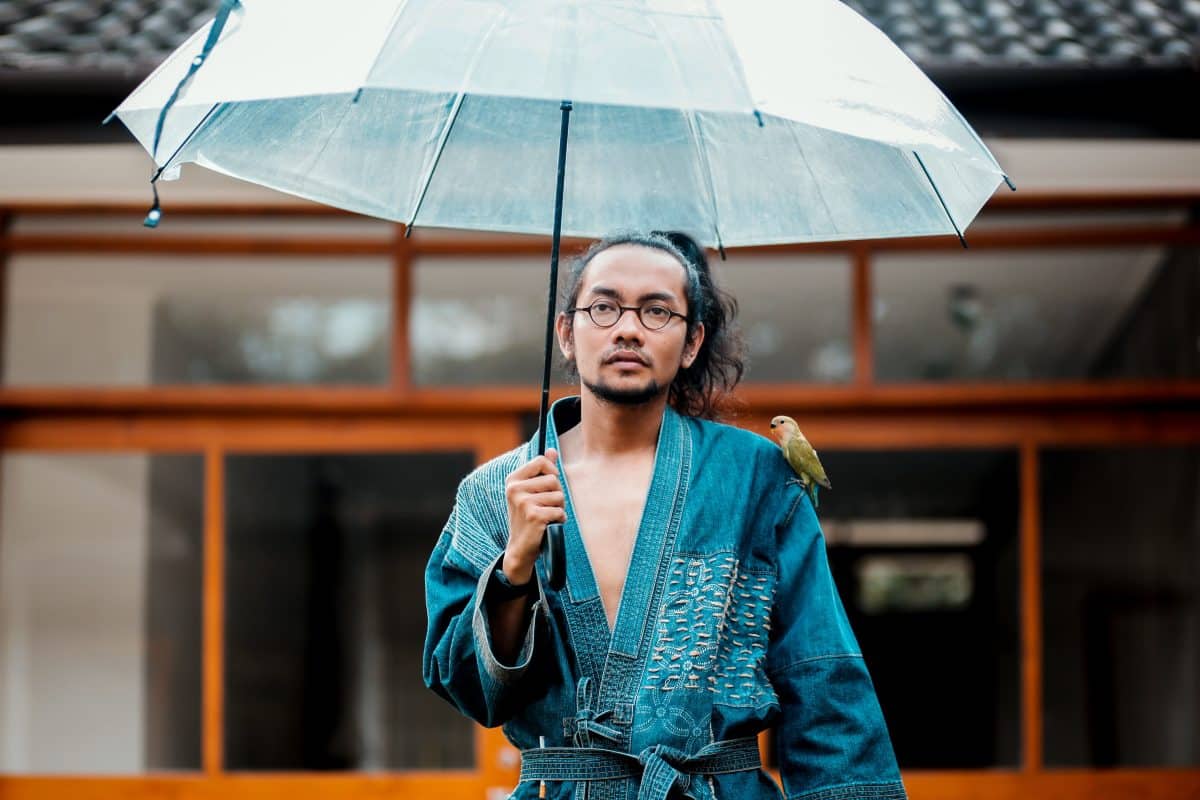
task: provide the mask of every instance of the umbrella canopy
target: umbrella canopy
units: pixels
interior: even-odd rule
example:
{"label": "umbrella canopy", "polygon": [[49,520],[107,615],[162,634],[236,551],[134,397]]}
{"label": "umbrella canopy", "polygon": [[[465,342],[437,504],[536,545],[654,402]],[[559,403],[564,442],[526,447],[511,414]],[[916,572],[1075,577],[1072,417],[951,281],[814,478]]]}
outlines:
{"label": "umbrella canopy", "polygon": [[[837,0],[382,0],[356,0],[349,9],[318,0],[224,0],[214,22],[187,40],[114,112],[156,159],[155,181],[188,162],[347,210],[405,223],[553,235],[538,443],[544,452],[560,235],[599,236],[618,230],[651,227],[688,232],[704,245],[742,245],[954,233],[959,236],[1005,176],[993,157],[941,93],[885,35]],[[550,525],[544,538],[550,584],[560,589],[566,576],[561,525]],[[157,190],[148,226],[158,222]]]}
{"label": "umbrella canopy", "polygon": [[[212,38],[208,26],[194,34],[115,111],[167,175],[188,162],[333,206],[409,224],[534,233],[551,233],[561,100],[572,100],[569,160],[562,211],[562,232],[587,237],[647,226],[685,231],[710,246],[961,233],[1005,177],[992,155],[940,91],[884,34],[838,0],[644,0],[357,0],[350,8],[318,0],[245,0],[244,7]],[[160,114],[188,72],[194,73],[161,122]],[[219,36],[200,70],[194,59]]]}

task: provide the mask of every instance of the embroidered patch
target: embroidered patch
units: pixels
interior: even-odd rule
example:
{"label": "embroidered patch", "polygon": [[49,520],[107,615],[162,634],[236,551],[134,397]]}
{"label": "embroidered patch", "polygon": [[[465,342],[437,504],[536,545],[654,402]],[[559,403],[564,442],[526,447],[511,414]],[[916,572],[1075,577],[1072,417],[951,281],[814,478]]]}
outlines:
{"label": "embroidered patch", "polygon": [[666,690],[703,688],[709,684],[718,651],[722,619],[725,614],[731,580],[736,570],[736,560],[731,553],[712,556],[685,555],[674,558],[669,570],[667,586],[658,620],[654,645],[647,670],[647,687]]}
{"label": "embroidered patch", "polygon": [[647,690],[706,689],[718,695],[713,702],[736,706],[759,706],[776,700],[764,669],[775,587],[773,573],[766,571],[740,571],[737,559],[729,552],[710,555],[681,554],[673,559],[656,626],[656,633],[643,688]]}

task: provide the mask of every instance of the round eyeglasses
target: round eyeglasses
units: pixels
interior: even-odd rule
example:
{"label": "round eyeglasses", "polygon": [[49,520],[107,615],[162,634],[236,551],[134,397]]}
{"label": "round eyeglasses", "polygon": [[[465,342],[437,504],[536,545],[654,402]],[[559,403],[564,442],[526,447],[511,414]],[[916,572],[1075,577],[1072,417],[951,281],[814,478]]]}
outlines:
{"label": "round eyeglasses", "polygon": [[569,313],[581,311],[586,312],[597,327],[608,328],[616,324],[625,311],[635,311],[642,325],[648,330],[661,330],[676,316],[688,322],[688,316],[672,310],[663,304],[652,302],[640,306],[622,306],[611,300],[601,299],[595,301],[586,307],[574,307],[565,310]]}

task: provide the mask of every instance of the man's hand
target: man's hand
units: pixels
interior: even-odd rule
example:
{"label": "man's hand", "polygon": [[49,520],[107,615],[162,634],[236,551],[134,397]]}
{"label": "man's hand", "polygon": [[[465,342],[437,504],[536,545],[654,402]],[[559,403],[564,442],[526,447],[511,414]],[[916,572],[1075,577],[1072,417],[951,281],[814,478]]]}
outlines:
{"label": "man's hand", "polygon": [[566,522],[565,499],[557,468],[558,452],[551,448],[544,455],[536,457],[510,473],[506,479],[506,496],[508,509],[509,539],[501,567],[509,581],[515,585],[527,583],[532,577],[535,562],[539,554],[546,526],[552,523]]}

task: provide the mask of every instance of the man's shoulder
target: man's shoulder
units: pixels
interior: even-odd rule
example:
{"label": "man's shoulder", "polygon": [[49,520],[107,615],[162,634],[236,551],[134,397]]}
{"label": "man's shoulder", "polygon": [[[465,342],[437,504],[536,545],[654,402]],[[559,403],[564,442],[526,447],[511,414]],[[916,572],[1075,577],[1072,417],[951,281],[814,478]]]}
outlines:
{"label": "man's shoulder", "polygon": [[705,448],[734,452],[757,460],[763,458],[778,459],[779,449],[775,443],[759,433],[728,423],[696,417],[686,417],[693,425],[700,441]]}
{"label": "man's shoulder", "polygon": [[528,459],[529,443],[523,443],[478,465],[461,480],[458,490],[458,498],[460,502],[464,500],[482,500],[486,502],[494,502],[498,499],[503,503],[506,477]]}
{"label": "man's shoulder", "polygon": [[715,474],[726,476],[731,473],[753,476],[745,487],[752,497],[786,496],[789,492],[779,493],[779,487],[794,483],[795,476],[776,442],[754,431],[727,423],[690,417],[689,421],[694,425],[694,446],[693,459],[698,459],[706,466],[719,465]]}

